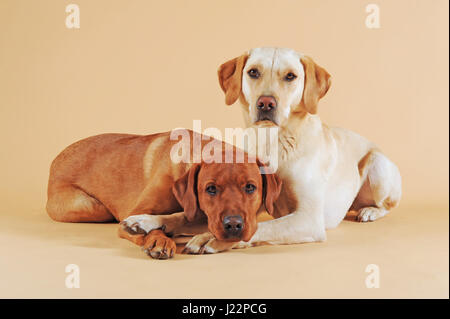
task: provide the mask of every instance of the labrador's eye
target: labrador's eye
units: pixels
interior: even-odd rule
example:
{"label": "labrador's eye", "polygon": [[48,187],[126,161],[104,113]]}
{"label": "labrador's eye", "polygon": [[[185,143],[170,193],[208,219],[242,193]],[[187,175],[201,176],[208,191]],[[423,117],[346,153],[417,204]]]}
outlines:
{"label": "labrador's eye", "polygon": [[206,191],[209,195],[213,196],[216,195],[217,191],[217,189],[215,185],[210,185],[206,187]]}
{"label": "labrador's eye", "polygon": [[254,79],[256,79],[260,77],[260,74],[258,70],[254,68],[252,69],[251,69],[247,72],[250,77]]}
{"label": "labrador's eye", "polygon": [[244,187],[246,193],[250,194],[254,192],[256,190],[256,186],[252,184],[248,183],[247,185],[246,183],[245,189]]}
{"label": "labrador's eye", "polygon": [[295,73],[290,72],[285,76],[285,80],[290,82],[291,81],[292,81],[298,77],[294,74]]}

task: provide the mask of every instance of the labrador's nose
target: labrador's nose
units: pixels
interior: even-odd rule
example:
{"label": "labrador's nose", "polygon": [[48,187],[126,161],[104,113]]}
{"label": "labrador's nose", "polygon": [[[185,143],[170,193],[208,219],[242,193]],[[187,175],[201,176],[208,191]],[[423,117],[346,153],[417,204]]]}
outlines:
{"label": "labrador's nose", "polygon": [[228,237],[239,237],[241,234],[243,230],[244,226],[244,222],[241,216],[237,215],[232,215],[234,216],[226,216],[223,220],[223,225],[225,232]]}
{"label": "labrador's nose", "polygon": [[276,108],[277,104],[276,99],[272,96],[261,96],[257,101],[257,108],[262,111],[268,112]]}

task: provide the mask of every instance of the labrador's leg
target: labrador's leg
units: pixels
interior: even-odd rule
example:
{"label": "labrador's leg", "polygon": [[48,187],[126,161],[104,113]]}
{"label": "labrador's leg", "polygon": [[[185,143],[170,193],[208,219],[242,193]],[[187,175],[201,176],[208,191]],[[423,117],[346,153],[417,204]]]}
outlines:
{"label": "labrador's leg", "polygon": [[192,254],[211,254],[231,249],[244,248],[268,244],[274,245],[281,244],[290,244],[311,242],[322,241],[326,241],[326,235],[325,228],[321,220],[320,216],[316,216],[321,212],[314,213],[300,212],[296,212],[276,219],[258,223],[258,229],[250,241],[246,242],[242,241],[238,242],[226,242],[217,240],[211,233],[207,232],[193,237],[186,245],[182,252]]}
{"label": "labrador's leg", "polygon": [[76,223],[81,222],[104,222],[115,221],[114,217],[100,201],[86,193],[81,189],[71,185],[51,185],[49,188],[49,194],[46,208],[48,214],[53,220],[61,222],[72,222]]}
{"label": "labrador's leg", "polygon": [[397,166],[390,161],[387,157],[378,151],[371,151],[361,162],[359,166],[360,172],[364,179],[362,186],[350,210],[357,211],[356,221],[367,222],[376,220],[386,215],[390,209],[398,205],[401,197],[401,177]]}

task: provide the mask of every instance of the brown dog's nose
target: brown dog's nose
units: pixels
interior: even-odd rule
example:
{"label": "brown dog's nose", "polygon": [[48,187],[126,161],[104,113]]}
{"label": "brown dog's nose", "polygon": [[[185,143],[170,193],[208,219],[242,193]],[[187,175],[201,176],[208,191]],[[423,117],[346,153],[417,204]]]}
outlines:
{"label": "brown dog's nose", "polygon": [[257,101],[257,107],[258,109],[266,112],[270,111],[275,108],[276,108],[277,104],[276,99],[272,96],[261,96]]}
{"label": "brown dog's nose", "polygon": [[243,230],[244,226],[244,222],[241,216],[237,215],[232,215],[234,216],[226,216],[223,221],[223,226],[227,237],[239,237],[241,234]]}

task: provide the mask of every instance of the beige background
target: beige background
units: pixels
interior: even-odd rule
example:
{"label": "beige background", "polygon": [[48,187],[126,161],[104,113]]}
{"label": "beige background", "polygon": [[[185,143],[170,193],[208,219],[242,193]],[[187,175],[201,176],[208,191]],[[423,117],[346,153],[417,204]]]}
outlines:
{"label": "beige background", "polygon": [[[448,297],[448,194],[449,188],[448,109],[448,2],[444,0],[377,1],[380,7],[381,29],[365,28],[365,7],[370,1],[306,1],[294,0],[272,1],[205,0],[179,1],[43,1],[3,0],[0,4],[0,190],[2,221],[0,225],[0,297],[396,297]],[[347,221],[328,233],[328,243],[274,247],[263,247],[211,256],[178,256],[168,263],[149,260],[134,246],[115,237],[116,225],[75,225],[54,223],[44,214],[49,163],[67,145],[81,138],[104,132],[121,132],[147,134],[182,127],[192,128],[192,119],[201,119],[204,127],[238,127],[243,125],[239,106],[227,107],[217,81],[216,70],[221,63],[257,45],[291,47],[311,56],[334,76],[332,88],[320,104],[320,114],[327,124],[349,128],[373,140],[399,167],[403,177],[404,194],[401,206],[382,221],[363,225]],[[64,288],[64,265],[77,262],[82,270],[82,288],[74,291]],[[380,264],[383,284],[379,290],[364,287],[365,266],[371,263]],[[81,29],[65,28],[65,6],[73,2],[79,4],[81,12]],[[235,277],[238,286],[230,286],[227,276]]]}

